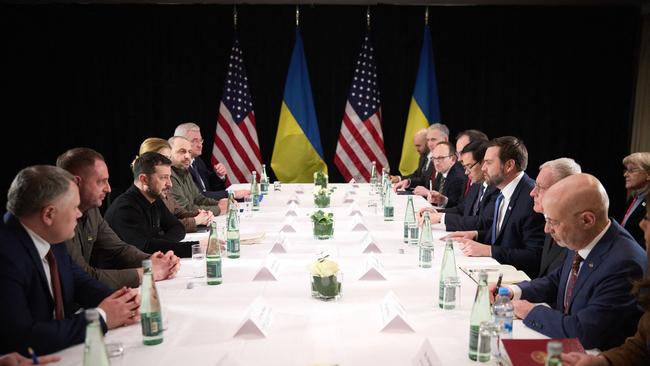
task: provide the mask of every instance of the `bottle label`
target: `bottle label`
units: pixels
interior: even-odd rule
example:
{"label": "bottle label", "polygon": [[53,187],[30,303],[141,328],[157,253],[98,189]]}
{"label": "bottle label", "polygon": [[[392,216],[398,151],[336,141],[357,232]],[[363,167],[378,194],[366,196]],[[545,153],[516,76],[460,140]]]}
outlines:
{"label": "bottle label", "polygon": [[206,267],[207,273],[207,277],[210,278],[217,279],[221,279],[222,275],[221,266],[221,258],[213,259],[208,258],[206,261],[207,269]]}
{"label": "bottle label", "polygon": [[151,313],[142,313],[141,316],[142,332],[143,336],[148,337],[153,337],[161,335],[163,330],[162,321],[162,317],[160,312],[155,312]]}
{"label": "bottle label", "polygon": [[236,238],[228,238],[226,243],[227,245],[227,251],[230,253],[239,253],[240,251],[240,241],[238,237]]}
{"label": "bottle label", "polygon": [[384,217],[387,218],[393,218],[394,214],[394,207],[392,207],[384,206]]}
{"label": "bottle label", "polygon": [[484,362],[490,359],[491,344],[491,340],[489,336],[482,337],[481,342],[480,349],[478,349],[479,337],[479,325],[471,325],[470,328],[469,356],[471,360],[476,360],[478,355],[479,361]]}

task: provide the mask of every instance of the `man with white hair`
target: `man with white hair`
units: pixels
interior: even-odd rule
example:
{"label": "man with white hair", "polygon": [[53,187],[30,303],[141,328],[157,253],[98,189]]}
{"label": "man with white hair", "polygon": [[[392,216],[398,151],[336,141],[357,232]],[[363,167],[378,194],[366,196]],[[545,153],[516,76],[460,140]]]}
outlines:
{"label": "man with white hair", "polygon": [[[181,136],[186,138],[191,144],[191,161],[188,169],[194,182],[199,190],[204,196],[217,200],[227,198],[228,194],[226,190],[226,186],[225,181],[227,173],[226,167],[221,163],[214,164],[212,172],[201,158],[204,141],[200,132],[200,128],[197,124],[190,122],[179,124],[174,132],[174,136]],[[234,191],[235,199],[241,199],[250,194],[248,189]]]}

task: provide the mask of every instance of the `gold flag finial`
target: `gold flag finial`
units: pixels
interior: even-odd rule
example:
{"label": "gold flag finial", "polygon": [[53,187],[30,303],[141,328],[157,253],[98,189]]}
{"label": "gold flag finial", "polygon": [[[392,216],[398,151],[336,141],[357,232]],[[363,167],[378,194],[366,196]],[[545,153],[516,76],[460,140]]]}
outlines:
{"label": "gold flag finial", "polygon": [[366,14],[367,24],[367,28],[370,29],[370,8],[368,5]]}
{"label": "gold flag finial", "polygon": [[299,7],[300,6],[296,5],[296,25],[298,28],[299,24]]}
{"label": "gold flag finial", "polygon": [[429,8],[430,7],[426,6],[425,11],[425,25],[428,25],[429,13]]}
{"label": "gold flag finial", "polygon": [[237,30],[238,13],[237,10],[236,3],[233,8],[233,25],[235,30]]}

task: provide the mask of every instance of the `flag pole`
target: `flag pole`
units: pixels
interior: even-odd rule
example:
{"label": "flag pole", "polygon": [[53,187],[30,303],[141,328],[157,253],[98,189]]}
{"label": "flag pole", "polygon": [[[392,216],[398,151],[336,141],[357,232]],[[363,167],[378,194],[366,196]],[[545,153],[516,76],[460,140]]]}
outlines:
{"label": "flag pole", "polygon": [[369,31],[370,27],[370,8],[368,5],[366,14],[367,24],[367,28]]}
{"label": "flag pole", "polygon": [[238,14],[237,10],[236,3],[233,8],[233,27],[236,32],[237,29]]}
{"label": "flag pole", "polygon": [[300,6],[296,5],[296,10],[295,14],[296,22],[296,27],[300,26],[299,25],[299,7]]}

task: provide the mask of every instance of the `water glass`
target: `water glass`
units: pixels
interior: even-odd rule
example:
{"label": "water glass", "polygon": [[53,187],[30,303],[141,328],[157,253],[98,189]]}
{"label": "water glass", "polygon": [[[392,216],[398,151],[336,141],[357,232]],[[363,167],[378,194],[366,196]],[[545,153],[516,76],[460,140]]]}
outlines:
{"label": "water glass", "polygon": [[244,197],[242,216],[245,217],[251,217],[252,215],[252,195],[247,195],[249,196]]}
{"label": "water glass", "polygon": [[281,191],[281,182],[276,180],[275,182],[274,180],[273,187],[274,187],[274,191]]}
{"label": "water glass", "polygon": [[416,246],[418,244],[419,236],[419,227],[417,223],[418,222],[408,223],[408,234],[407,238],[408,244],[412,246]]}
{"label": "water glass", "polygon": [[205,256],[205,251],[200,244],[193,244],[191,248],[192,252],[191,269],[191,276],[189,277],[196,278],[201,278],[205,276],[206,269]]}
{"label": "water glass", "polygon": [[500,339],[500,326],[492,321],[488,321],[480,323],[477,349],[477,362],[486,362],[490,360],[493,355],[497,360],[500,356],[500,349],[499,345]]}

